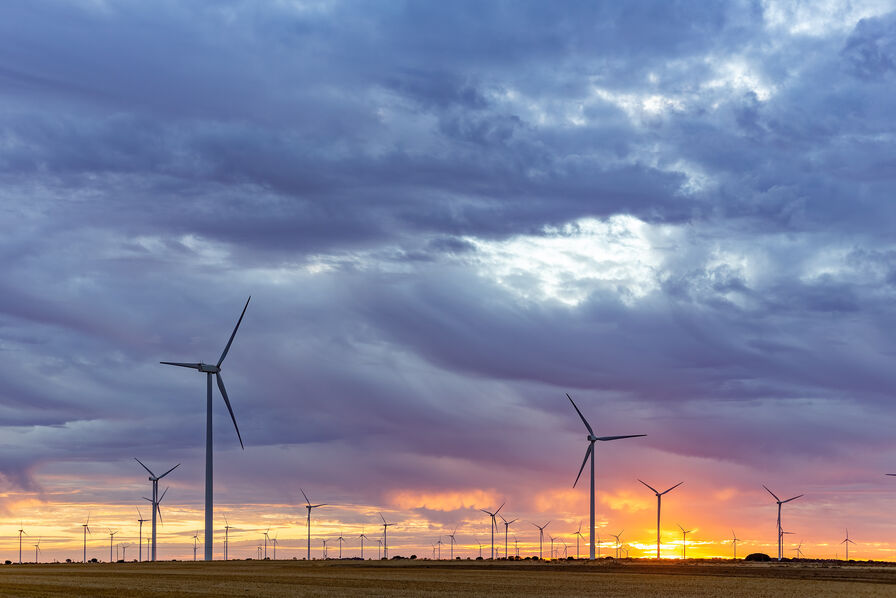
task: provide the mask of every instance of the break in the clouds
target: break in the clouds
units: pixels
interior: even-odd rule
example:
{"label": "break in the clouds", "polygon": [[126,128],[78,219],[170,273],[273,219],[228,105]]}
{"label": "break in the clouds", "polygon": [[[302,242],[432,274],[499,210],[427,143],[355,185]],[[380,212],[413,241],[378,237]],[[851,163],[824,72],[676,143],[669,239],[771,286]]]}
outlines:
{"label": "break in the clouds", "polygon": [[574,393],[603,430],[650,433],[625,451],[624,470],[606,471],[607,505],[625,505],[638,468],[716,476],[723,500],[763,501],[752,494],[760,480],[777,480],[822,492],[849,491],[891,468],[892,397],[896,284],[895,204],[896,7],[889,2],[548,3],[127,2],[9,2],[0,9],[0,354],[0,477],[7,515],[18,521],[17,496],[67,503],[140,500],[121,480],[142,478],[131,457],[167,464],[183,460],[178,501],[198,505],[201,487],[203,379],[157,365],[159,360],[215,360],[248,294],[254,297],[224,371],[247,449],[240,453],[225,411],[216,413],[220,495],[234,503],[294,502],[299,482],[350,503],[400,507],[445,524],[473,502],[508,497],[530,514],[563,505],[581,453],[581,430],[562,393]]}

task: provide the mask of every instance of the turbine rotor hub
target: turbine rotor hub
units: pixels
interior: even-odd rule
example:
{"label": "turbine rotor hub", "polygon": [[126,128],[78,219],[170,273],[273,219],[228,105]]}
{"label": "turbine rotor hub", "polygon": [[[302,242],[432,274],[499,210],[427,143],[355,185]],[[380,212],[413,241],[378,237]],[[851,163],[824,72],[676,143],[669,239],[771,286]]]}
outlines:
{"label": "turbine rotor hub", "polygon": [[209,373],[219,373],[221,368],[217,367],[219,366],[200,363],[198,368],[200,372]]}

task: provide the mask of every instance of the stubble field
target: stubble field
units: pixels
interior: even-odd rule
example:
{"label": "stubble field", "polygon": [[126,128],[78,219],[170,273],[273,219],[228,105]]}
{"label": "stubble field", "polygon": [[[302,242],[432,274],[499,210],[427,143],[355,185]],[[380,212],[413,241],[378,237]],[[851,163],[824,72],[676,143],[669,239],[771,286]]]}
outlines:
{"label": "stubble field", "polygon": [[705,562],[672,563],[630,562],[564,562],[547,564],[530,562],[406,561],[293,561],[163,562],[156,563],[8,565],[0,567],[0,595],[5,597],[80,596],[120,598],[124,596],[163,597],[179,596],[200,597],[382,596],[407,597],[430,596],[600,596],[604,597],[677,596],[714,597],[859,597],[896,596],[896,567],[884,565],[793,563],[778,564]]}

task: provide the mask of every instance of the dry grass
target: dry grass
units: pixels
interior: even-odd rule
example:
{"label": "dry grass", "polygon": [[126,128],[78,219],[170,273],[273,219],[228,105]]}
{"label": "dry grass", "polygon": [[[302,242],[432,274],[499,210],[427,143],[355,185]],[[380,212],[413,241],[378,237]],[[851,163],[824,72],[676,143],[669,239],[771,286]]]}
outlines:
{"label": "dry grass", "polygon": [[262,596],[274,598],[297,596],[499,596],[600,596],[604,597],[679,596],[736,598],[740,596],[786,598],[790,596],[836,597],[896,596],[896,567],[872,566],[824,567],[818,564],[688,563],[613,562],[540,564],[531,562],[331,561],[235,561],[206,563],[75,564],[0,566],[0,595],[21,597],[66,596],[114,597],[131,596],[158,597],[182,596],[199,597]]}

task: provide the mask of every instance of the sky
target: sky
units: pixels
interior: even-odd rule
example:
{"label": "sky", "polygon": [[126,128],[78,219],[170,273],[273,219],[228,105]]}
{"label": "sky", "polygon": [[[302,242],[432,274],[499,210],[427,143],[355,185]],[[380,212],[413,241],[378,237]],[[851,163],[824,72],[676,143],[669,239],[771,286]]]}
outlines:
{"label": "sky", "polygon": [[638,479],[660,489],[685,482],[663,499],[662,555],[675,558],[688,528],[688,556],[730,556],[735,532],[738,554],[776,551],[776,505],[763,483],[782,498],[805,494],[783,508],[787,556],[799,542],[807,557],[841,556],[847,527],[854,558],[896,559],[896,446],[895,370],[896,223],[896,3],[890,1],[602,2],[175,2],[13,0],[0,5],[0,558],[18,559],[18,529],[25,529],[24,559],[40,538],[41,560],[80,559],[82,525],[89,516],[88,558],[108,559],[109,531],[136,556],[137,508],[147,517],[150,485],[135,456],[158,473],[171,467],[159,535],[159,558],[192,558],[193,535],[202,530],[205,430],[204,381],[193,371],[160,365],[160,360],[215,363],[249,295],[252,299],[222,371],[245,447],[242,451],[222,399],[214,395],[216,558],[223,556],[224,515],[230,523],[230,556],[255,557],[265,529],[278,538],[278,559],[305,552],[304,489],[314,503],[314,555],[343,535],[345,556],[356,556],[361,532],[375,551],[380,513],[389,520],[390,554],[427,556],[457,528],[455,555],[473,556],[490,543],[487,510],[505,503],[511,553],[538,554],[537,522],[573,555],[577,526],[588,517],[587,478],[573,489],[588,435],[564,394],[572,395],[599,435],[648,434],[597,446],[597,519],[602,542],[621,530],[632,557],[655,551],[655,497]]}

